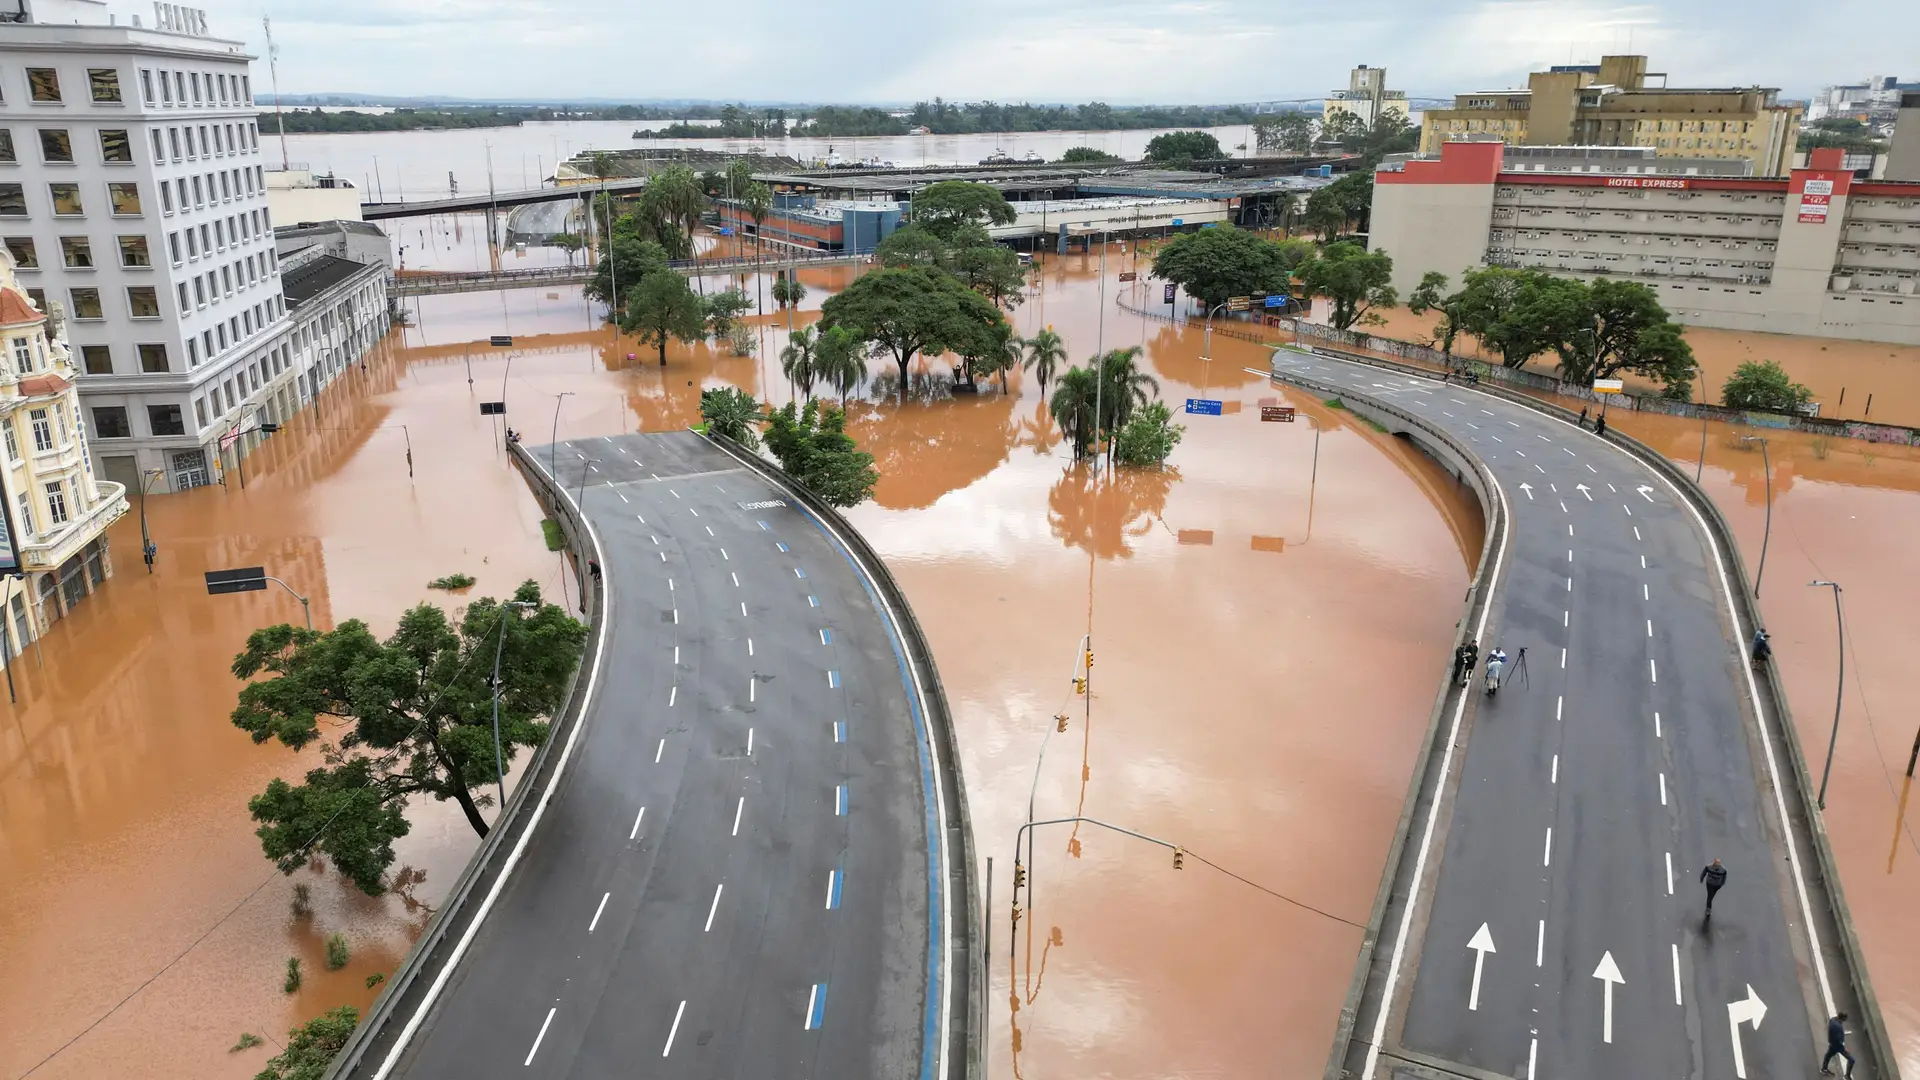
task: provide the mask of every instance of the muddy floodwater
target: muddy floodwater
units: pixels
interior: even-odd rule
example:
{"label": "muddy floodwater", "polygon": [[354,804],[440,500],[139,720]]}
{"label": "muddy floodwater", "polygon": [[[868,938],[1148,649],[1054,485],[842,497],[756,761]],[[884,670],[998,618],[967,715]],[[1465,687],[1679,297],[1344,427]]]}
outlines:
{"label": "muddy floodwater", "polygon": [[[1315,1075],[1321,1068],[1399,809],[1482,534],[1478,509],[1446,473],[1402,442],[1258,376],[1267,350],[1220,334],[1203,360],[1200,333],[1124,312],[1080,254],[1050,260],[1014,317],[1022,334],[1052,325],[1080,362],[1100,347],[1138,346],[1164,400],[1218,399],[1222,416],[1194,416],[1164,473],[1074,465],[1030,372],[956,395],[944,361],[919,362],[902,407],[888,362],[852,409],[850,430],[876,457],[883,481],[852,518],[889,560],[928,630],[956,718],[979,855],[994,858],[991,1036],[994,1075],[1038,1077]],[[779,404],[786,315],[762,317],[756,357],[674,344],[662,369],[653,350],[601,328],[574,288],[409,299],[415,321],[247,462],[247,483],[148,501],[161,562],[151,577],[139,563],[137,514],[115,526],[116,578],[15,666],[22,698],[0,730],[0,971],[33,973],[0,981],[0,1077],[243,1078],[275,1047],[228,1053],[242,1030],[271,1037],[333,1005],[371,1001],[367,976],[392,970],[475,846],[457,811],[416,804],[399,863],[425,875],[407,897],[363,898],[329,872],[280,876],[260,855],[244,805],[271,777],[296,775],[317,759],[250,742],[226,720],[237,686],[225,669],[249,629],[300,614],[284,592],[206,597],[203,570],[260,563],[311,595],[318,625],[361,617],[383,632],[414,601],[462,602],[424,588],[430,578],[461,571],[480,579],[467,596],[496,595],[531,576],[552,594],[569,585],[541,541],[536,504],[497,450],[499,430],[476,403],[501,399],[529,443],[693,423],[700,388],[731,383]],[[1831,597],[1802,583],[1818,573],[1846,582],[1854,650],[1828,819],[1891,1025],[1910,1046],[1920,1027],[1920,950],[1906,928],[1920,852],[1892,817],[1908,731],[1896,650],[1920,631],[1895,582],[1912,580],[1920,466],[1855,446],[1793,449],[1774,442],[1775,506],[1765,599],[1804,739],[1823,738],[1832,692]],[[1704,479],[1747,543],[1757,544],[1763,495],[1756,455],[1726,448],[1716,427]],[[1014,837],[1031,801],[1036,818],[1085,817],[1168,841],[1191,853],[1176,871],[1166,850],[1090,823],[1041,831],[1017,934],[1007,933]],[[804,324],[856,268],[808,268]],[[1690,460],[1681,422],[1631,416],[1674,457]],[[449,218],[440,263],[486,265]],[[1090,699],[1070,684],[1083,634],[1096,653]],[[322,941],[346,933],[354,958],[342,972],[324,970]],[[1294,404],[1297,423],[1260,423],[1260,403]],[[281,993],[286,957],[304,959],[305,986]],[[312,885],[313,915],[290,912],[294,883]],[[702,281],[702,288],[765,286],[748,277]],[[514,349],[485,346],[493,333],[513,333]],[[1116,244],[1108,274],[1131,267]]]}

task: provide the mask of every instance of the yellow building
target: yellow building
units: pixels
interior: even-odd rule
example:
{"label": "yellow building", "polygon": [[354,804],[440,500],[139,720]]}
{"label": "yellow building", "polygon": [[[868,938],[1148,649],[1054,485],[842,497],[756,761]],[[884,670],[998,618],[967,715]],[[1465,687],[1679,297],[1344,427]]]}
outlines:
{"label": "yellow building", "polygon": [[1457,94],[1453,109],[1426,110],[1422,118],[1422,154],[1437,154],[1443,141],[1492,136],[1515,145],[1649,146],[1662,156],[1748,159],[1756,176],[1784,176],[1791,172],[1803,107],[1777,101],[1778,89],[1756,87],[1709,89],[1668,88],[1664,74],[1648,74],[1645,55],[1604,56],[1598,65],[1561,66],[1529,75],[1528,89]]}
{"label": "yellow building", "polygon": [[11,260],[0,253],[0,442],[0,505],[4,505],[4,536],[0,538],[0,606],[4,611],[4,634],[0,635],[9,655],[15,655],[89,595],[113,573],[105,531],[128,510],[124,485],[97,479],[92,470],[75,389],[73,357],[58,322],[34,306],[16,281]]}

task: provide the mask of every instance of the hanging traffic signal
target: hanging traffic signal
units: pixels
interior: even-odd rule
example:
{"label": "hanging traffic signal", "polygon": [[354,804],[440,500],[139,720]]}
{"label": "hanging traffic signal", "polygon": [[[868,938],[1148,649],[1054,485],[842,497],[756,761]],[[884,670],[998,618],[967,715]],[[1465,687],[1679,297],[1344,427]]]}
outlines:
{"label": "hanging traffic signal", "polygon": [[1093,651],[1090,648],[1085,651],[1085,667],[1090,670],[1093,665],[1094,659]]}
{"label": "hanging traffic signal", "polygon": [[1173,868],[1179,870],[1184,868],[1184,853],[1182,849],[1176,848],[1173,854]]}
{"label": "hanging traffic signal", "polygon": [[1084,677],[1076,677],[1073,679],[1074,689],[1076,694],[1085,694],[1088,680]]}
{"label": "hanging traffic signal", "polygon": [[1025,886],[1026,882],[1026,870],[1022,865],[1016,862],[1014,870],[1014,879],[1013,883],[1016,890]]}
{"label": "hanging traffic signal", "polygon": [[1016,927],[1022,916],[1022,911],[1018,903],[1013,903],[1011,911],[1011,918],[1012,924]]}
{"label": "hanging traffic signal", "polygon": [[1066,732],[1068,725],[1068,716],[1065,714],[1057,714],[1055,718],[1057,723],[1056,731],[1060,732]]}

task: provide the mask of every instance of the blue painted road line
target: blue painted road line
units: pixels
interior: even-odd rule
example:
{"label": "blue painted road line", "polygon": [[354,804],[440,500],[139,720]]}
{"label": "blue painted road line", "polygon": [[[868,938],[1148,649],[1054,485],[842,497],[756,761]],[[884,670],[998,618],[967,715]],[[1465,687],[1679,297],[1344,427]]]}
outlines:
{"label": "blue painted road line", "polygon": [[831,871],[826,906],[826,910],[836,910],[840,905],[844,878],[841,870],[837,869]]}
{"label": "blue painted road line", "polygon": [[766,531],[770,529],[768,523],[763,520],[760,520],[756,522],[762,530]]}
{"label": "blue painted road line", "polygon": [[819,604],[817,597],[810,595],[807,597],[810,607],[818,608]]}
{"label": "blue painted road line", "polygon": [[829,628],[821,628],[819,632],[821,639],[821,644],[826,645],[831,644],[831,636]]}
{"label": "blue painted road line", "polygon": [[798,567],[793,568],[797,578],[803,579],[805,578],[805,574],[802,568]]}
{"label": "blue painted road line", "polygon": [[776,542],[777,550],[784,553],[790,551],[789,546],[782,542]]}
{"label": "blue painted road line", "polygon": [[830,688],[838,688],[840,684],[838,672],[835,670],[829,670],[827,674]]}
{"label": "blue painted road line", "polygon": [[813,984],[809,999],[804,1030],[818,1030],[823,1024],[827,984],[823,983]]}
{"label": "blue painted road line", "polygon": [[848,789],[846,784],[839,784],[836,789],[836,816],[846,816],[848,809]]}
{"label": "blue painted road line", "polygon": [[834,739],[835,743],[844,743],[846,740],[846,724],[842,721],[837,721],[833,723]]}

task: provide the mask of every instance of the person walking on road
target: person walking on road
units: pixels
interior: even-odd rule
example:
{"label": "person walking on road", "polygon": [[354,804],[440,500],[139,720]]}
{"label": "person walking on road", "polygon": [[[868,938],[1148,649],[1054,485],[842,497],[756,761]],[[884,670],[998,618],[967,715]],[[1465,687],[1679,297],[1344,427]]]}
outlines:
{"label": "person walking on road", "polygon": [[1507,660],[1507,656],[1502,649],[1496,647],[1491,651],[1486,668],[1486,694],[1491,697],[1499,689]]}
{"label": "person walking on road", "polygon": [[1770,635],[1763,629],[1758,629],[1753,640],[1751,650],[1752,663],[1757,668],[1763,667],[1770,656],[1771,649],[1770,642]]}
{"label": "person walking on road", "polygon": [[1478,647],[1473,641],[1464,642],[1456,651],[1454,678],[1462,686],[1469,684],[1472,672],[1478,661]]}
{"label": "person walking on road", "polygon": [[1707,896],[1706,903],[1706,915],[1710,918],[1715,896],[1725,883],[1727,876],[1727,872],[1720,860],[1716,858],[1701,871],[1700,880],[1705,884]]}
{"label": "person walking on road", "polygon": [[1846,1027],[1845,1022],[1848,1018],[1847,1012],[1840,1012],[1829,1020],[1827,1032],[1828,1036],[1828,1047],[1819,1072],[1823,1075],[1833,1075],[1830,1065],[1835,1055],[1843,1058],[1846,1063],[1845,1076],[1850,1079],[1856,1058],[1845,1048]]}
{"label": "person walking on road", "polygon": [[1607,426],[1604,414],[1595,418],[1594,432],[1599,435],[1603,436],[1606,434]]}

